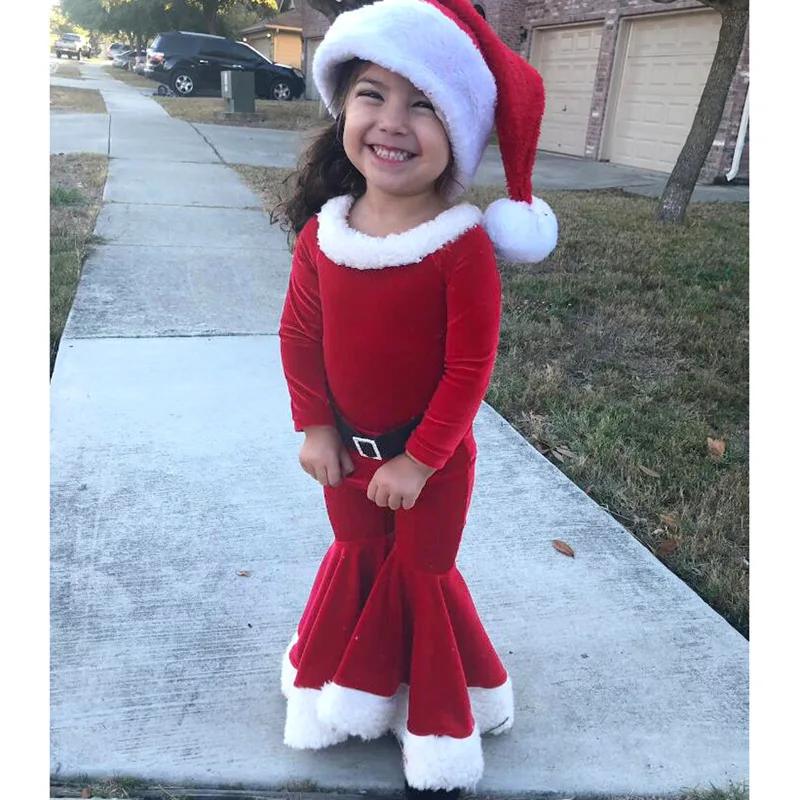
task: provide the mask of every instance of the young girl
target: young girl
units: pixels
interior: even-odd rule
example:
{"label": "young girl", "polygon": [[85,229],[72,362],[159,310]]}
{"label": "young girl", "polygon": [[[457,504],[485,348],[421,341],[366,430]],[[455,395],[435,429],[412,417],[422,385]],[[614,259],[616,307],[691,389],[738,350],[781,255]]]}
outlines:
{"label": "young girl", "polygon": [[[282,689],[287,698],[285,745],[316,750],[357,735],[366,741],[392,732],[401,744],[408,795],[475,787],[484,770],[480,734],[506,732],[514,724],[511,679],[490,642],[455,562],[473,487],[476,447],[471,427],[489,382],[500,334],[501,288],[494,252],[519,261],[541,260],[554,248],[558,229],[550,208],[531,195],[530,180],[544,102],[540,76],[503,44],[468,0],[382,0],[339,16],[318,48],[313,67],[315,81],[335,121],[308,151],[293,195],[277,212],[298,236],[280,329],[281,349],[295,429],[306,434],[299,456],[302,468],[322,485],[334,540],[324,558],[283,664]],[[495,202],[484,217],[478,207],[452,203],[473,179],[493,127],[497,130],[512,199]]]}

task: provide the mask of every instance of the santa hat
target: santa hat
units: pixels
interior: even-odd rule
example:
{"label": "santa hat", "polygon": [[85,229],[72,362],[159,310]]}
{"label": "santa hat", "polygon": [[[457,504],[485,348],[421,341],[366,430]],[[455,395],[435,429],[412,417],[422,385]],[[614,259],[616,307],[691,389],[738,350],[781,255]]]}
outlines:
{"label": "santa hat", "polygon": [[336,117],[343,110],[332,107],[340,65],[354,58],[372,62],[406,78],[428,97],[448,132],[454,160],[454,178],[446,190],[452,200],[472,183],[492,131],[496,127],[509,197],[494,201],[486,211],[482,222],[499,255],[512,261],[533,262],[546,258],[556,246],[558,228],[555,215],[544,201],[532,195],[531,178],[544,108],[544,89],[540,75],[531,65],[505,45],[468,0],[382,0],[338,15],[318,48],[313,63],[313,78],[329,111]]}

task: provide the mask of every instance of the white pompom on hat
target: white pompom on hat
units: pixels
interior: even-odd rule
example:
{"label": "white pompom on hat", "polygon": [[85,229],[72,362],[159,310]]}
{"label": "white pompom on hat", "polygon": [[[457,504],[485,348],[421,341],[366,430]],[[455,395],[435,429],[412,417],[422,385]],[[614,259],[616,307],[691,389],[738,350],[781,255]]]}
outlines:
{"label": "white pompom on hat", "polygon": [[556,244],[559,231],[555,214],[543,200],[533,197],[531,179],[544,109],[544,88],[540,74],[502,41],[468,0],[382,0],[338,15],[318,48],[313,63],[313,78],[329,111],[336,117],[342,109],[332,107],[340,66],[354,57],[371,62],[403,76],[428,96],[448,133],[454,158],[454,178],[446,189],[449,199],[454,199],[472,184],[492,132],[496,128],[509,197],[491,203],[482,220],[499,256],[517,262],[537,262],[549,256]]}

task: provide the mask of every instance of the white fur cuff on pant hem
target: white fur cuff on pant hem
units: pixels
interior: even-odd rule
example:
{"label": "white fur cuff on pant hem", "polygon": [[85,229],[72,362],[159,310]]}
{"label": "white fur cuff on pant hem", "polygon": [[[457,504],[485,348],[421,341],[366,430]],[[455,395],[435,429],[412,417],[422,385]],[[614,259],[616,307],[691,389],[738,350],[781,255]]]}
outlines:
{"label": "white fur cuff on pant hem", "polygon": [[394,697],[386,697],[347,687],[331,682],[322,687],[317,713],[320,721],[337,730],[342,731],[351,736],[358,736],[365,740],[377,739],[387,733],[394,718],[396,706]]}
{"label": "white fur cuff on pant hem", "polygon": [[320,721],[317,714],[317,710],[321,691],[317,689],[302,688],[292,687],[288,694],[284,738],[284,745],[296,749],[320,749],[343,742],[347,738],[347,734],[334,729]]}
{"label": "white fur cuff on pant hem", "polygon": [[473,716],[481,735],[487,734],[498,735],[511,729],[514,723],[514,707],[512,682],[509,676],[504,684],[499,687],[490,689],[474,687],[468,689]]}
{"label": "white fur cuff on pant hem", "polygon": [[484,763],[480,735],[476,726],[468,737],[461,739],[445,736],[417,736],[406,729],[401,731],[398,736],[403,752],[404,771],[407,782],[412,788],[438,790],[464,789],[473,790],[483,775]]}

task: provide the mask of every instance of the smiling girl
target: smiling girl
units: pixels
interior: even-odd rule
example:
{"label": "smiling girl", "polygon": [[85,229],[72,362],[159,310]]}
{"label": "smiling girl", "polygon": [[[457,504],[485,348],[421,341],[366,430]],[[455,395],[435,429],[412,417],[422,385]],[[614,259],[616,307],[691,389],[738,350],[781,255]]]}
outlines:
{"label": "smiling girl", "polygon": [[[294,748],[319,749],[355,736],[368,740],[393,732],[402,749],[408,797],[473,788],[484,772],[480,735],[510,730],[514,716],[511,680],[484,629],[456,561],[473,488],[476,447],[472,426],[490,379],[499,339],[502,288],[494,254],[525,262],[544,259],[556,245],[557,225],[549,206],[531,195],[531,173],[545,100],[540,77],[526,62],[506,47],[467,0],[383,0],[338,16],[317,51],[313,76],[334,121],[309,149],[298,172],[295,194],[275,211],[297,237],[280,330],[281,350],[295,430],[305,433],[299,456],[301,468],[322,485],[333,537],[282,665],[282,689],[288,700],[284,742]],[[498,200],[483,214],[476,206],[454,202],[474,177],[493,127],[497,129],[511,199]]]}

